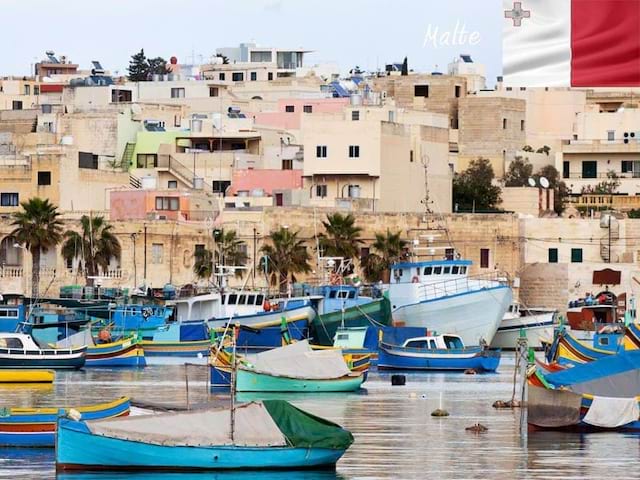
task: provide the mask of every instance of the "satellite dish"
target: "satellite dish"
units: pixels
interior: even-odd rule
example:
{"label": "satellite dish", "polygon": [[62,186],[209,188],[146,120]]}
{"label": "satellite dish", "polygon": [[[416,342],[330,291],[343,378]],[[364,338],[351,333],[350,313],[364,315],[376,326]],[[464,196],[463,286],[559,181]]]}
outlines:
{"label": "satellite dish", "polygon": [[528,178],[528,183],[530,187],[535,187],[536,185],[535,179],[531,177]]}
{"label": "satellite dish", "polygon": [[541,186],[546,189],[547,188],[549,188],[550,184],[547,178],[545,177],[540,177],[539,181]]}

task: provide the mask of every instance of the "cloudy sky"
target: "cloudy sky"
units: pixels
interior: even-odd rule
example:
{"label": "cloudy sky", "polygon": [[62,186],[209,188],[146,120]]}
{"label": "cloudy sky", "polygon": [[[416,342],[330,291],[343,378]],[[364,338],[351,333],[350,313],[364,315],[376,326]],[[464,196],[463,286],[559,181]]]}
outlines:
{"label": "cloudy sky", "polygon": [[[88,69],[90,60],[100,60],[105,68],[124,74],[130,55],[143,47],[148,55],[166,57],[177,56],[180,62],[190,62],[192,57],[207,59],[218,47],[235,46],[241,42],[253,41],[263,46],[302,47],[314,51],[305,63],[337,62],[343,71],[357,65],[370,71],[408,55],[410,68],[420,71],[446,70],[446,65],[460,53],[470,53],[476,61],[487,65],[488,84],[493,85],[496,75],[501,75],[501,46],[502,10],[500,0],[321,0],[110,0],[99,2],[83,0],[1,0],[2,27],[0,33],[2,52],[0,74],[24,75],[29,73],[32,64],[38,61],[49,48]],[[476,45],[459,44],[460,35],[453,35],[463,27],[469,32],[478,32]],[[430,39],[425,46],[425,37],[429,31],[439,34],[437,45]]]}

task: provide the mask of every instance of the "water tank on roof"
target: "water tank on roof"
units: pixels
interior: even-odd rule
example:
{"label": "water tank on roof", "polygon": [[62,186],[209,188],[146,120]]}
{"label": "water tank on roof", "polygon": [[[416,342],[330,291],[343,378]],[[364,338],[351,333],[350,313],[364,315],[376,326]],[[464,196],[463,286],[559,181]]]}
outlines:
{"label": "water tank on roof", "polygon": [[609,228],[609,224],[613,227],[617,223],[617,219],[616,218],[613,214],[609,213],[602,213],[600,219],[600,228]]}
{"label": "water tank on roof", "polygon": [[258,188],[259,189],[255,189],[251,190],[251,196],[254,197],[263,197],[264,195],[264,189]]}
{"label": "water tank on roof", "polygon": [[191,122],[191,132],[201,132],[202,130],[203,123],[201,119],[192,119]]}
{"label": "water tank on roof", "polygon": [[360,94],[352,94],[350,97],[350,104],[353,106],[361,106],[363,102],[362,95]]}
{"label": "water tank on roof", "polygon": [[193,188],[198,190],[202,190],[204,187],[204,179],[200,177],[197,177],[193,179]]}
{"label": "water tank on roof", "polygon": [[147,175],[146,176],[142,176],[140,179],[141,187],[143,189],[147,189],[151,190],[156,188],[157,186],[157,178],[153,176]]}

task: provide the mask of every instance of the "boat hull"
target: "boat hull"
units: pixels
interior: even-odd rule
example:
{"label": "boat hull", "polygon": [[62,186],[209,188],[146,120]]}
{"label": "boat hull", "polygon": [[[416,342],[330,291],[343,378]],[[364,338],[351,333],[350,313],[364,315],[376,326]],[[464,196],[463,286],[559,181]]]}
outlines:
{"label": "boat hull", "polygon": [[210,339],[205,340],[176,342],[168,342],[148,340],[143,340],[142,345],[144,352],[147,357],[196,357],[208,355],[211,344]]}
{"label": "boat hull", "polygon": [[[248,324],[253,328],[257,329],[257,333],[244,330],[240,330],[236,341],[239,351],[246,352],[258,352],[268,350],[282,346],[283,342],[282,319],[278,318],[277,320],[265,323],[253,324]],[[289,336],[292,341],[298,341],[307,338],[308,332],[309,317],[303,313],[303,316],[288,318],[286,320]],[[215,330],[215,334],[222,334],[226,328],[220,327]]]}
{"label": "boat hull", "polygon": [[0,384],[15,383],[52,383],[55,378],[55,372],[51,370],[0,370]]}
{"label": "boat hull", "polygon": [[84,351],[82,354],[74,355],[60,355],[56,356],[34,355],[0,355],[0,368],[23,369],[21,368],[30,369],[36,368],[53,369],[80,369],[85,365],[86,361]]}
{"label": "boat hull", "polygon": [[454,370],[461,371],[470,369],[482,372],[492,372],[497,369],[500,361],[500,352],[492,350],[483,350],[476,348],[463,349],[459,351],[437,350],[430,352],[421,352],[401,347],[387,346],[381,343],[378,354],[378,369],[417,370]]}
{"label": "boat hull", "polygon": [[537,349],[541,349],[544,342],[553,339],[553,335],[555,326],[554,321],[554,313],[545,313],[545,314],[525,316],[511,319],[503,319],[491,343],[491,347],[503,349],[515,349],[521,330],[526,336],[529,346]]}
{"label": "boat hull", "polygon": [[125,440],[103,436],[93,435],[83,423],[60,418],[58,435],[56,442],[56,465],[58,470],[210,470],[255,469],[325,468],[333,466],[344,453],[343,449],[314,448],[214,446],[199,447],[181,446],[166,446]]}
{"label": "boat hull", "polygon": [[465,345],[478,345],[484,342],[491,343],[505,314],[512,302],[512,292],[510,288],[501,285],[463,293],[440,297],[422,302],[401,306],[395,309],[392,301],[392,313],[395,325],[400,326],[419,327],[440,333],[454,334],[460,337]]}
{"label": "boat hull", "polygon": [[138,340],[131,338],[121,340],[105,344],[98,344],[88,348],[86,358],[86,367],[142,367],[146,366],[145,353],[141,344]]}
{"label": "boat hull", "polygon": [[236,391],[241,392],[346,392],[358,390],[364,381],[364,374],[350,375],[334,379],[303,379],[284,377],[278,377],[262,373],[254,372],[243,369],[238,369],[236,380]]}
{"label": "boat hull", "polygon": [[[31,409],[13,408],[7,410],[7,415],[0,417],[0,445],[5,446],[36,447],[54,447],[56,430],[58,417],[65,414],[69,409],[57,408],[39,408]],[[124,397],[113,402],[85,407],[74,408],[81,413],[83,419],[90,420],[102,419],[128,415],[130,410],[130,403],[128,398]]]}

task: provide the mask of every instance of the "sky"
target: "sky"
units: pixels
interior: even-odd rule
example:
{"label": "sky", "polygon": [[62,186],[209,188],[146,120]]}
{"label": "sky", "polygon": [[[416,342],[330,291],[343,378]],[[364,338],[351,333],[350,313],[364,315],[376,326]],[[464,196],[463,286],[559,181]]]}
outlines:
{"label": "sky", "polygon": [[[496,76],[501,74],[501,49],[502,15],[501,0],[228,0],[114,0],[98,1],[76,0],[0,0],[2,27],[0,31],[0,75],[29,75],[33,63],[43,58],[45,50],[52,50],[58,55],[65,55],[82,68],[90,68],[90,61],[99,60],[106,69],[124,75],[131,55],[144,48],[147,56],[177,57],[180,63],[207,60],[220,47],[236,46],[241,42],[254,42],[261,46],[285,48],[303,48],[315,51],[305,59],[305,65],[335,61],[344,73],[356,65],[370,71],[392,62],[400,62],[407,55],[410,69],[423,72],[446,71],[448,63],[461,53],[470,53],[475,61],[486,65],[488,85],[494,85]],[[459,32],[463,26],[468,33],[477,32],[473,46],[466,37],[461,46]],[[425,43],[425,38],[430,31],[433,37]]]}

